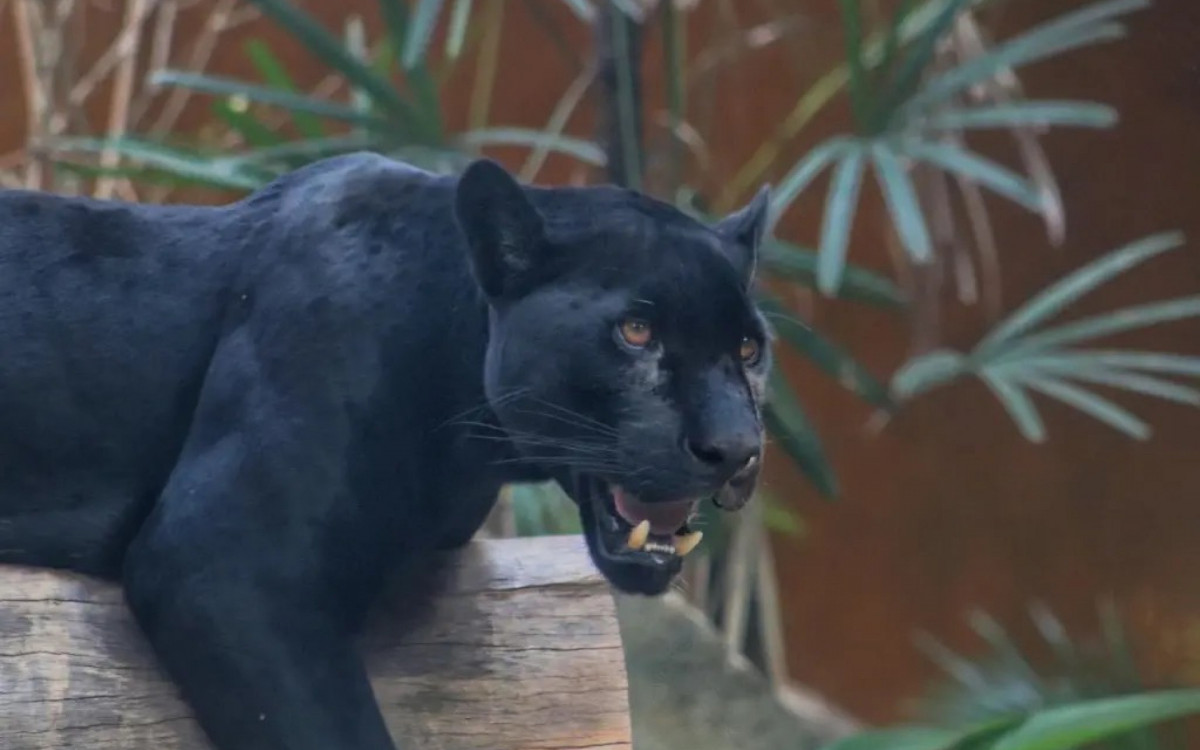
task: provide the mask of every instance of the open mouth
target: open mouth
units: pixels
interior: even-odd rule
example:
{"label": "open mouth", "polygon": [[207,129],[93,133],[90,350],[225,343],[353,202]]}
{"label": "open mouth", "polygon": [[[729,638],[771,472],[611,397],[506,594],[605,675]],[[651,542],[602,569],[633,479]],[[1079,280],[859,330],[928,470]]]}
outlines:
{"label": "open mouth", "polygon": [[665,502],[644,502],[630,492],[615,484],[600,483],[599,491],[592,494],[592,510],[596,519],[597,537],[606,555],[627,562],[659,565],[675,563],[695,549],[702,539],[702,532],[692,530],[689,526],[695,515],[699,499],[688,499]]}

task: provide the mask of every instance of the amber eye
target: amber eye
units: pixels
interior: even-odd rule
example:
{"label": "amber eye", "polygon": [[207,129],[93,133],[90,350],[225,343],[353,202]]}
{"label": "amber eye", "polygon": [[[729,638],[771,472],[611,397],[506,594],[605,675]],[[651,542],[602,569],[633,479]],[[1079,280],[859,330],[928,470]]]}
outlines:
{"label": "amber eye", "polygon": [[743,363],[750,365],[754,365],[759,361],[760,355],[760,346],[758,342],[752,338],[748,337],[744,337],[741,343],[739,351],[739,355]]}
{"label": "amber eye", "polygon": [[620,335],[628,345],[638,348],[645,348],[652,341],[652,328],[647,321],[635,318],[626,318],[619,325]]}

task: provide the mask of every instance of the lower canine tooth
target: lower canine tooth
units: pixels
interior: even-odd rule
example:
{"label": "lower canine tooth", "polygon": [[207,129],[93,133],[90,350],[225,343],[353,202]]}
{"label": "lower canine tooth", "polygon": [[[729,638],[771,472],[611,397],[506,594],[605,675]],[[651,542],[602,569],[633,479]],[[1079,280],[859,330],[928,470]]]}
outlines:
{"label": "lower canine tooth", "polygon": [[685,556],[695,549],[702,539],[704,533],[697,531],[675,538],[675,553],[680,556]]}
{"label": "lower canine tooth", "polygon": [[627,546],[633,550],[639,550],[644,547],[648,539],[651,525],[649,520],[643,520],[635,527],[630,532],[627,542]]}

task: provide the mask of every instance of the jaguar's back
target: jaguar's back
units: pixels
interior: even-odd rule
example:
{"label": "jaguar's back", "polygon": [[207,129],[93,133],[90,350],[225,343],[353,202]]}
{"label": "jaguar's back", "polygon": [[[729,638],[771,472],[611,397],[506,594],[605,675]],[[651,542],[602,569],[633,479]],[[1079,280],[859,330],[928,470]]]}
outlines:
{"label": "jaguar's back", "polygon": [[225,294],[235,265],[226,209],[143,206],[18,191],[0,192],[0,419],[0,561],[73,568],[101,574],[115,573],[123,547],[163,482],[182,441],[211,350],[217,341]]}

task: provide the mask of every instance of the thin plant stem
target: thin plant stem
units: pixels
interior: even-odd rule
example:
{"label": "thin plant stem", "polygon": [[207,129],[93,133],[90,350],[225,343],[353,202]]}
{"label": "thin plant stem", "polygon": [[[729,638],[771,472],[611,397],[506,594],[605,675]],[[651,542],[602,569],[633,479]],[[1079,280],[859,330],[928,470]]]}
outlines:
{"label": "thin plant stem", "polygon": [[[141,39],[140,29],[152,4],[147,0],[129,0],[125,13],[122,32],[112,48],[118,50],[119,60],[115,72],[106,135],[110,141],[124,135],[129,123],[130,107],[132,103],[134,78],[137,56]],[[102,199],[111,197],[119,182],[108,174],[98,179],[95,190],[95,196]],[[115,168],[121,159],[115,148],[109,146],[100,154],[100,166],[105,169]],[[125,185],[127,193],[131,191],[126,180]]]}

